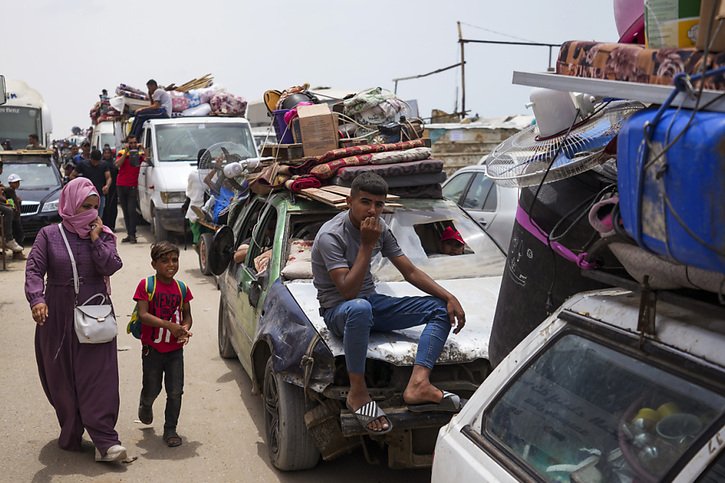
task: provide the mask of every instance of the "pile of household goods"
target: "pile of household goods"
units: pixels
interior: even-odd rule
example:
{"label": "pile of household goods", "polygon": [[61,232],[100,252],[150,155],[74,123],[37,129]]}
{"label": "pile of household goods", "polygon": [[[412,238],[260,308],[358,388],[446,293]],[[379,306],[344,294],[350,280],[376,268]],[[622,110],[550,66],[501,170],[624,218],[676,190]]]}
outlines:
{"label": "pile of household goods", "polygon": [[[293,87],[284,91],[266,91],[264,98],[275,128],[279,144],[263,146],[263,154],[273,158],[274,162],[248,177],[249,187],[254,193],[265,194],[277,189],[286,189],[334,206],[342,207],[345,195],[354,178],[363,172],[374,172],[385,178],[393,194],[406,197],[441,197],[441,184],[445,179],[442,161],[432,159],[429,140],[423,140],[420,121],[406,119],[406,104],[391,93],[379,88],[366,90],[344,99],[320,98],[306,85]],[[337,187],[328,190],[327,186]]]}
{"label": "pile of household goods", "polygon": [[[172,117],[224,116],[233,117],[242,117],[246,114],[247,102],[244,98],[227,92],[223,87],[214,85],[212,76],[208,74],[202,77],[191,80],[178,86],[172,84],[166,87],[172,99]],[[149,106],[150,102],[147,92],[141,90],[125,84],[120,84],[115,91],[116,97],[109,97],[104,89],[99,100],[90,111],[90,116],[94,124],[104,121],[111,121],[120,119],[123,115],[132,115],[137,109]]]}
{"label": "pile of household goods", "polygon": [[[284,144],[304,143],[305,133],[308,138],[314,137],[309,126],[313,121],[306,118],[315,116],[318,120],[331,113],[333,120],[328,124],[327,137],[317,145],[310,144],[312,139],[307,139],[305,155],[313,151],[315,155],[336,147],[339,140],[350,143],[354,140],[372,143],[390,143],[421,138],[422,132],[422,120],[412,117],[413,109],[404,101],[398,98],[394,93],[378,87],[348,94],[338,98],[331,97],[330,92],[325,89],[310,89],[309,84],[291,87],[283,91],[269,90],[264,93],[264,100],[279,143]],[[335,136],[330,134],[334,130]]]}
{"label": "pile of household goods", "polygon": [[[513,231],[508,272],[502,283],[489,348],[494,366],[564,300],[577,292],[615,285],[652,290],[671,290],[718,305],[725,304],[725,174],[723,168],[725,137],[725,69],[722,65],[725,48],[715,32],[725,33],[725,2],[703,1],[700,22],[703,49],[673,45],[649,49],[624,42],[645,39],[643,2],[631,1],[640,10],[620,29],[621,41],[615,44],[565,43],[558,56],[558,74],[547,75],[551,85],[569,86],[569,76],[672,85],[672,90],[666,89],[658,104],[647,106],[636,99],[644,90],[618,81],[616,88],[622,100],[544,89],[533,90],[531,97],[537,124],[516,134],[497,147],[486,160],[486,174],[500,184],[519,187],[521,193]],[[577,85],[604,95],[614,86],[582,79]],[[659,1],[649,0],[645,3],[653,10]],[[700,59],[695,63],[681,62],[685,59]]]}

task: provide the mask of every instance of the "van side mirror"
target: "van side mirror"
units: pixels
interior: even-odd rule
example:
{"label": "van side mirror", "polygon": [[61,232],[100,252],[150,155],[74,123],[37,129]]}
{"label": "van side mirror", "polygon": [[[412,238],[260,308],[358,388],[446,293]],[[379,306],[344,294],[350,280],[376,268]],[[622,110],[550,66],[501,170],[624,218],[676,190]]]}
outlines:
{"label": "van side mirror", "polygon": [[4,105],[7,101],[6,86],[5,79],[3,75],[0,75],[0,105]]}

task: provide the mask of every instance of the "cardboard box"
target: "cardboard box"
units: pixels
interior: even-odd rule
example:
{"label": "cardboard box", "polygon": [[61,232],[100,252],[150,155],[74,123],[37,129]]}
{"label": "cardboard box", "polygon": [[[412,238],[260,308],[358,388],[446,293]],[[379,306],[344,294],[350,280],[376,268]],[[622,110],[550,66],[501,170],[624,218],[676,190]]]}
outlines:
{"label": "cardboard box", "polygon": [[721,0],[701,0],[700,23],[696,46],[698,50],[705,50],[705,44],[707,39],[709,26],[714,6],[714,17],[712,20],[713,37],[710,42],[710,52],[718,53],[725,51],[725,1]]}
{"label": "cardboard box", "polygon": [[300,136],[295,142],[301,142],[303,145],[304,156],[318,156],[338,147],[338,136],[337,123],[336,119],[330,110],[327,104],[317,104],[315,105],[298,107],[298,116],[299,130],[295,137]]}
{"label": "cardboard box", "polygon": [[645,0],[644,4],[645,22],[645,39],[647,48],[657,49],[662,48],[688,48],[695,47],[700,18],[700,0]]}

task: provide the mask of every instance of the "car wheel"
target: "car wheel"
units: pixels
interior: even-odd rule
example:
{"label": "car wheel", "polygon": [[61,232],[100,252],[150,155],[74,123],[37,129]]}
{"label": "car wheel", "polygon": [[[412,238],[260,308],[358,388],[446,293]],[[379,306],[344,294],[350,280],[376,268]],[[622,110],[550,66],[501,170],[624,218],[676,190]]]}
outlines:
{"label": "car wheel", "polygon": [[218,349],[220,357],[224,359],[231,359],[236,357],[235,351],[231,343],[228,325],[226,319],[226,315],[221,297],[220,298],[218,321]]}
{"label": "car wheel", "polygon": [[152,221],[151,225],[155,240],[157,242],[168,240],[168,230],[164,229],[157,214],[156,214],[154,209],[152,209]]}
{"label": "car wheel", "polygon": [[278,470],[287,471],[309,469],[317,465],[320,455],[304,423],[304,415],[306,408],[304,393],[302,388],[286,382],[273,369],[273,360],[271,356],[266,363],[263,386],[263,392],[265,415],[265,435],[271,462]]}
{"label": "car wheel", "polygon": [[213,235],[210,233],[203,233],[200,237],[198,245],[198,249],[199,267],[202,274],[207,275],[211,275],[212,273],[208,265],[210,248],[213,240]]}

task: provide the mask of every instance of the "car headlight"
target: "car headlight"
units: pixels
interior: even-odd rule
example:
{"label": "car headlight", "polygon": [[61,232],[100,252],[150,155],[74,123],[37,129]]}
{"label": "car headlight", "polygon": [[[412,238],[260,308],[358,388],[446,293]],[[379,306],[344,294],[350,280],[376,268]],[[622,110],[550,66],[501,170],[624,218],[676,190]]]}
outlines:
{"label": "car headlight", "polygon": [[41,212],[45,213],[50,212],[58,211],[58,206],[59,200],[55,200],[53,201],[45,202],[41,210]]}
{"label": "car headlight", "polygon": [[185,192],[168,192],[160,191],[160,197],[163,203],[183,203],[186,198]]}

